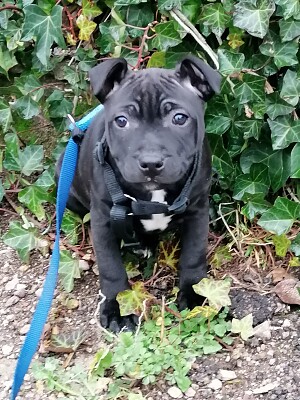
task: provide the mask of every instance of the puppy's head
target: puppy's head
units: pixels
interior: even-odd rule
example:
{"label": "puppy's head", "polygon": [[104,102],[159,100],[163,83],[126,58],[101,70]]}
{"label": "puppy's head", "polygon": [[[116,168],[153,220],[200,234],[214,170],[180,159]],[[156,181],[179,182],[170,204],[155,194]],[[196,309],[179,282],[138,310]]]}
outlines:
{"label": "puppy's head", "polygon": [[105,133],[110,152],[125,180],[132,183],[150,184],[158,188],[163,185],[173,184],[183,178],[191,166],[195,153],[201,149],[205,131],[204,124],[204,103],[215,93],[219,91],[221,78],[218,72],[196,57],[190,56],[181,61],[174,70],[152,68],[134,72],[130,71],[124,59],[110,59],[93,68],[90,72],[90,80],[95,96],[104,104],[105,122]]}

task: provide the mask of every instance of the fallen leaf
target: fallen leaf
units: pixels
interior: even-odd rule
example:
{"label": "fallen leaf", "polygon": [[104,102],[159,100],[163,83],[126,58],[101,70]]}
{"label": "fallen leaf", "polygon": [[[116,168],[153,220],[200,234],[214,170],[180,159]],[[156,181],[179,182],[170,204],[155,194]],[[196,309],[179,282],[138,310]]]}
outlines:
{"label": "fallen leaf", "polygon": [[249,337],[253,336],[254,332],[253,331],[253,317],[251,313],[241,319],[237,319],[233,318],[232,323],[231,331],[234,333],[240,333],[242,339],[246,341]]}
{"label": "fallen leaf", "polygon": [[271,274],[273,282],[273,283],[277,283],[285,279],[293,278],[291,274],[289,274],[285,268],[280,268],[282,267],[278,268],[277,268],[272,271]]}
{"label": "fallen leaf", "polygon": [[199,295],[207,298],[210,306],[218,310],[220,310],[222,307],[231,305],[231,301],[229,297],[229,294],[231,283],[229,280],[216,280],[205,278],[198,283],[193,286],[194,291]]}
{"label": "fallen leaf", "polygon": [[300,295],[298,289],[300,289],[300,281],[296,279],[285,279],[277,284],[274,289],[274,291],[281,300],[283,302],[287,304],[295,304],[300,305]]}

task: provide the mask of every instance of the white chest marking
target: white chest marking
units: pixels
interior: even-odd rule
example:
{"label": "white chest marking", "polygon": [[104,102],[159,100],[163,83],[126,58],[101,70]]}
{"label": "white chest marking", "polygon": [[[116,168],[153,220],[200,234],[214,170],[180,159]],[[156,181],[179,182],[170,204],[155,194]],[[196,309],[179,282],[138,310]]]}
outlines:
{"label": "white chest marking", "polygon": [[[167,216],[164,214],[153,214],[151,219],[145,220],[141,220],[142,225],[143,223],[144,228],[146,231],[150,231],[159,230],[164,231],[167,227],[171,220],[172,216]],[[152,192],[152,196],[151,201],[154,201],[167,204],[166,200],[165,202],[165,198],[166,192],[163,190],[155,190]]]}

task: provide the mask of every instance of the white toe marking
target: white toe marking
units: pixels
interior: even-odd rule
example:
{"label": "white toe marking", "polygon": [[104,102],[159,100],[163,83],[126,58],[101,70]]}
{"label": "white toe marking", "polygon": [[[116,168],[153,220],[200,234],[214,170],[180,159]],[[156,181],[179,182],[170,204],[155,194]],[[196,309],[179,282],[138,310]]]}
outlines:
{"label": "white toe marking", "polygon": [[[172,216],[167,216],[164,214],[153,214],[151,219],[145,220],[140,220],[143,225],[145,230],[148,231],[160,230],[163,231],[167,228],[169,223],[170,223]],[[155,190],[153,191],[152,192],[152,196],[151,201],[154,201],[166,204],[165,198],[166,192],[163,190]]]}

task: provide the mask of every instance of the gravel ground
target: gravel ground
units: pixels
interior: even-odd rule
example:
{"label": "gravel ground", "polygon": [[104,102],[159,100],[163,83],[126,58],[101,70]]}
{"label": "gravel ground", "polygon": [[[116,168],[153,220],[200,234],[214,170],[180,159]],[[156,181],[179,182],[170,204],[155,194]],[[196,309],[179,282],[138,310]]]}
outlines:
{"label": "gravel ground", "polygon": [[[251,293],[244,290],[232,292],[233,304],[232,314],[241,317],[243,313],[253,312],[255,322],[259,324],[268,319],[260,332],[246,343],[238,342],[233,351],[224,351],[218,354],[199,358],[194,362],[190,376],[193,382],[192,387],[184,394],[174,387],[167,386],[165,382],[160,380],[152,387],[143,387],[142,391],[148,400],[167,400],[177,398],[189,399],[228,400],[276,399],[295,400],[300,398],[300,325],[299,312],[281,304],[274,295],[262,296],[255,292]],[[13,372],[20,347],[29,326],[31,316],[40,293],[49,260],[35,253],[29,267],[22,264],[15,252],[0,242],[0,399],[8,399]],[[101,343],[101,333],[97,326],[95,311],[97,302],[98,280],[92,269],[85,272],[83,278],[77,282],[73,295],[78,301],[79,309],[69,310],[63,306],[61,293],[58,287],[50,318],[62,331],[80,327],[87,333],[87,338],[75,355],[72,362],[84,362],[87,366]],[[28,374],[18,399],[53,400],[61,398],[57,395],[39,393],[31,375]]]}

